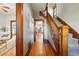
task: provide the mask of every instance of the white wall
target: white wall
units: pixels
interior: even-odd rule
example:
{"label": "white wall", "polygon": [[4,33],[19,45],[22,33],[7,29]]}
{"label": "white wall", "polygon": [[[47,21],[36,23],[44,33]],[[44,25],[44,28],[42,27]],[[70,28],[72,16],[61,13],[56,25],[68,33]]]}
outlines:
{"label": "white wall", "polygon": [[28,46],[29,42],[33,42],[34,38],[34,34],[33,36],[34,33],[34,31],[33,28],[34,30],[33,24],[34,26],[33,21],[34,20],[32,16],[33,16],[32,13],[31,9],[29,4],[23,4],[23,16],[24,14],[23,20],[24,24],[23,22],[23,50],[24,54],[23,52],[24,56],[28,50]]}
{"label": "white wall", "polygon": [[39,12],[45,9],[45,5],[47,4],[44,3],[30,3],[31,7],[33,11],[33,17],[36,19],[40,19]]}
{"label": "white wall", "polygon": [[9,4],[5,3],[5,4],[0,3],[0,6],[6,6],[10,8],[7,13],[0,9],[0,27],[3,25],[9,24],[7,23],[11,21],[9,20],[16,20],[16,4],[12,3],[13,4]]}
{"label": "white wall", "polygon": [[[65,3],[60,5],[63,7],[58,7],[62,10],[61,11],[58,16],[61,18],[68,24],[75,30],[79,33],[79,25],[78,27],[79,23],[79,4],[75,3],[77,4],[73,3]],[[59,10],[58,9],[58,11],[59,11]]]}
{"label": "white wall", "polygon": [[49,3],[48,5],[48,9],[49,15],[50,13],[53,18],[53,3]]}

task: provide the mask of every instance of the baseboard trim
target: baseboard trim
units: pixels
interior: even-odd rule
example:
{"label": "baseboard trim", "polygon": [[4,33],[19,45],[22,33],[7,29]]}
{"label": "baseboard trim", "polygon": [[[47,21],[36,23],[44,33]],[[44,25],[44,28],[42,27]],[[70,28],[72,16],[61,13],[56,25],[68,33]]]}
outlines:
{"label": "baseboard trim", "polygon": [[46,41],[50,46],[52,49],[53,52],[54,50],[55,55],[58,56],[58,54],[54,49],[49,41],[50,40],[46,40]]}
{"label": "baseboard trim", "polygon": [[28,56],[31,50],[32,46],[31,42],[30,44],[29,42],[29,47],[27,53],[26,52],[25,56]]}

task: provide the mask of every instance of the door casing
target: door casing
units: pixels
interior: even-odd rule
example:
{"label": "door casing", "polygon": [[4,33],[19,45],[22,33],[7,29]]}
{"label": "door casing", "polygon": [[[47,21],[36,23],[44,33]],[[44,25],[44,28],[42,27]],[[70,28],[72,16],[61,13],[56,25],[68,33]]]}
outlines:
{"label": "door casing", "polygon": [[42,21],[43,23],[43,40],[44,42],[44,20],[42,19],[34,19],[34,42],[36,41],[35,37],[36,35],[35,31],[36,31],[35,27],[36,23],[35,22],[40,21]]}
{"label": "door casing", "polygon": [[23,56],[23,4],[21,3],[16,3],[16,18],[17,22],[16,29],[17,27],[16,32],[16,56]]}

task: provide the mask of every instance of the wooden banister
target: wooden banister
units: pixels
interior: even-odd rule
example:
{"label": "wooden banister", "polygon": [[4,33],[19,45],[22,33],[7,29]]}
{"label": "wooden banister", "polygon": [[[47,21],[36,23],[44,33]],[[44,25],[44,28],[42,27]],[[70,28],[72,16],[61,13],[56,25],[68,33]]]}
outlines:
{"label": "wooden banister", "polygon": [[78,33],[69,25],[65,22],[59,17],[57,15],[57,19],[64,25],[67,25],[69,28],[69,32],[73,34],[73,38],[79,39],[79,33]]}
{"label": "wooden banister", "polygon": [[67,54],[68,50],[68,41],[67,43],[68,39],[68,35],[69,27],[66,25],[64,25],[55,18],[53,18],[48,12],[46,17],[45,15],[44,15],[42,11],[40,11],[40,16],[44,17],[46,20],[48,24],[53,32],[53,38],[54,36],[53,40],[54,38],[54,44],[56,48],[56,51],[58,55],[69,55]]}
{"label": "wooden banister", "polygon": [[[48,22],[50,23],[53,22],[57,28],[59,28],[59,24],[58,25],[57,23],[58,22],[58,23],[60,23],[60,22],[57,21],[57,22],[55,21],[55,18],[53,19],[52,18],[52,17],[48,12],[47,16],[44,15],[42,11],[40,11],[40,16],[42,16],[46,19],[47,19]],[[50,20],[46,18],[49,18],[53,20]]]}
{"label": "wooden banister", "polygon": [[48,12],[48,17],[51,19],[50,22],[53,22],[57,28],[59,28],[64,24],[62,24],[58,21],[57,20],[54,16],[53,18]]}

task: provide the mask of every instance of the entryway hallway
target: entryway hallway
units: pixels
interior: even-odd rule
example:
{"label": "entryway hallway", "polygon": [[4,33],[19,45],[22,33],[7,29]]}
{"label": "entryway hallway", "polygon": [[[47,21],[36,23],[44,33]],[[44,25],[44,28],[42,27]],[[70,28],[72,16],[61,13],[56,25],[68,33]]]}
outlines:
{"label": "entryway hallway", "polygon": [[34,30],[34,40],[35,38],[34,43],[31,48],[29,54],[29,56],[55,56],[55,53],[52,47],[49,43],[50,42],[45,39],[44,38],[44,25],[42,24],[44,24],[43,20],[39,19],[41,20],[37,20],[35,21]]}

